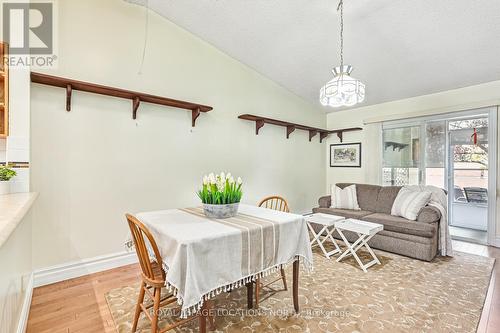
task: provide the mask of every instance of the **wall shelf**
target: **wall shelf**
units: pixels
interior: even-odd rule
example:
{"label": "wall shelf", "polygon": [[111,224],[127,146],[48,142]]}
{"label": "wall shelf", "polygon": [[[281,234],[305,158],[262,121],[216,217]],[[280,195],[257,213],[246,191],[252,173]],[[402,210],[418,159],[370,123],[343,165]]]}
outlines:
{"label": "wall shelf", "polygon": [[408,144],[401,143],[388,141],[386,142],[385,143],[385,150],[392,147],[393,152],[394,151],[395,151],[397,148],[399,152],[400,151],[403,149],[407,148],[410,145]]}
{"label": "wall shelf", "polygon": [[209,106],[163,97],[117,88],[80,81],[54,76],[33,72],[31,72],[31,81],[35,83],[43,84],[62,88],[66,89],[66,110],[71,112],[71,99],[73,90],[76,90],[127,99],[132,100],[132,118],[136,119],[139,106],[141,102],[144,102],[188,110],[192,112],[192,127],[194,127],[196,120],[202,112],[210,112],[213,108]]}
{"label": "wall shelf", "polygon": [[289,122],[260,116],[247,114],[239,115],[237,118],[256,122],[256,135],[258,135],[260,130],[265,124],[269,124],[279,126],[286,127],[286,136],[288,140],[290,134],[294,132],[296,129],[308,131],[309,133],[309,141],[311,141],[313,137],[319,133],[320,143],[327,137],[331,134],[337,134],[337,135],[341,142],[343,142],[343,132],[358,131],[363,129],[358,127],[353,128],[349,128],[333,130],[327,130],[294,123]]}

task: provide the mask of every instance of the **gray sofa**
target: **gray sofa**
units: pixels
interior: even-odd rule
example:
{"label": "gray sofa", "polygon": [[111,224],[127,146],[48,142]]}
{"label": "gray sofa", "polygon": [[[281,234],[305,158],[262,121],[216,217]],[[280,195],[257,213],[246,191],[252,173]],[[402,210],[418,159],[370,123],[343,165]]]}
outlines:
{"label": "gray sofa", "polygon": [[[331,208],[331,196],[326,196],[319,198],[319,207],[313,209],[313,213],[325,213],[377,223],[384,225],[384,230],[375,235],[368,243],[371,247],[382,250],[399,254],[410,257],[427,261],[431,261],[436,256],[438,248],[438,227],[441,216],[440,211],[433,207],[426,206],[421,210],[416,221],[412,221],[401,217],[390,215],[393,203],[401,187],[397,186],[382,186],[363,184],[356,184],[358,204],[362,210],[352,210]],[[350,242],[357,240],[357,236],[346,232],[346,236]],[[343,188],[353,184],[349,183],[337,183],[338,187]]]}

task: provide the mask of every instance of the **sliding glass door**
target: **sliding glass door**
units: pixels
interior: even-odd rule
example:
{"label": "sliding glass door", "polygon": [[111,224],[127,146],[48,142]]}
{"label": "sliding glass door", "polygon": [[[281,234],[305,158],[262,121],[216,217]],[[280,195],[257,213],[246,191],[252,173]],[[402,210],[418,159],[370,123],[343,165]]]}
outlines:
{"label": "sliding glass door", "polygon": [[421,184],[426,185],[431,185],[445,189],[447,188],[447,177],[446,166],[447,148],[446,150],[447,142],[446,120],[438,120],[436,121],[429,121],[425,122],[425,145],[424,149],[425,163],[422,171],[425,176]]}
{"label": "sliding glass door", "polygon": [[475,117],[449,121],[449,143],[450,157],[449,166],[450,172],[449,185],[451,197],[450,208],[450,226],[454,227],[456,231],[463,234],[467,231],[474,234],[482,243],[486,243],[486,233],[488,225],[488,195],[489,181],[488,176],[489,166],[488,117]]}
{"label": "sliding glass door", "polygon": [[446,162],[446,121],[416,121],[412,124],[384,125],[383,136],[383,173],[382,177],[383,185],[393,185],[397,186],[426,184],[446,188],[446,174],[445,170]]}
{"label": "sliding glass door", "polygon": [[383,132],[383,175],[382,177],[383,185],[416,185],[421,183],[421,162],[420,125],[414,126],[407,126],[391,128],[385,128]]}
{"label": "sliding glass door", "polygon": [[431,185],[448,190],[448,209],[449,223],[453,233],[472,236],[480,243],[487,243],[486,230],[491,229],[489,220],[494,219],[494,207],[489,207],[488,202],[494,200],[495,180],[488,177],[496,167],[496,155],[490,145],[496,143],[496,109],[489,108],[458,113],[422,118],[405,121],[388,122],[383,124],[382,181],[383,185]]}

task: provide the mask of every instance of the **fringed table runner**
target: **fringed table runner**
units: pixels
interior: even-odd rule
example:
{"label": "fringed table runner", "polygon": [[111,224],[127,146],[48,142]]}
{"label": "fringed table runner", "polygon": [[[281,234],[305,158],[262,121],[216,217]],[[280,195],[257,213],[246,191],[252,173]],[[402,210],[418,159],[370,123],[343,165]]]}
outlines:
{"label": "fringed table runner", "polygon": [[200,309],[204,301],[221,293],[244,285],[256,279],[267,275],[294,261],[295,257],[300,256],[306,270],[312,270],[312,255],[306,225],[302,216],[248,205],[240,204],[238,216],[226,219],[210,219],[205,216],[201,207],[140,213],[135,216],[147,226],[155,238],[163,261],[162,266],[166,273],[167,282],[166,287],[177,296],[181,305],[181,317],[186,317]]}

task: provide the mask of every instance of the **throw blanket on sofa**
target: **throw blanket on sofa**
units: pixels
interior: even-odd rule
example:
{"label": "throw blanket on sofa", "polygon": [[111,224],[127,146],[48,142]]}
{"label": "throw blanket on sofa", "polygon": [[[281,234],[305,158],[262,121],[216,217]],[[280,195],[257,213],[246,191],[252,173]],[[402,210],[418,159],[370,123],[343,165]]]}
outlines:
{"label": "throw blanket on sofa", "polygon": [[447,216],[447,205],[448,207],[447,197],[443,189],[434,186],[426,185],[416,185],[412,186],[404,186],[413,191],[427,191],[432,193],[430,201],[427,205],[434,207],[439,210],[441,214],[441,218],[439,224],[438,245],[441,256],[453,256],[453,252],[451,238],[449,231]]}

